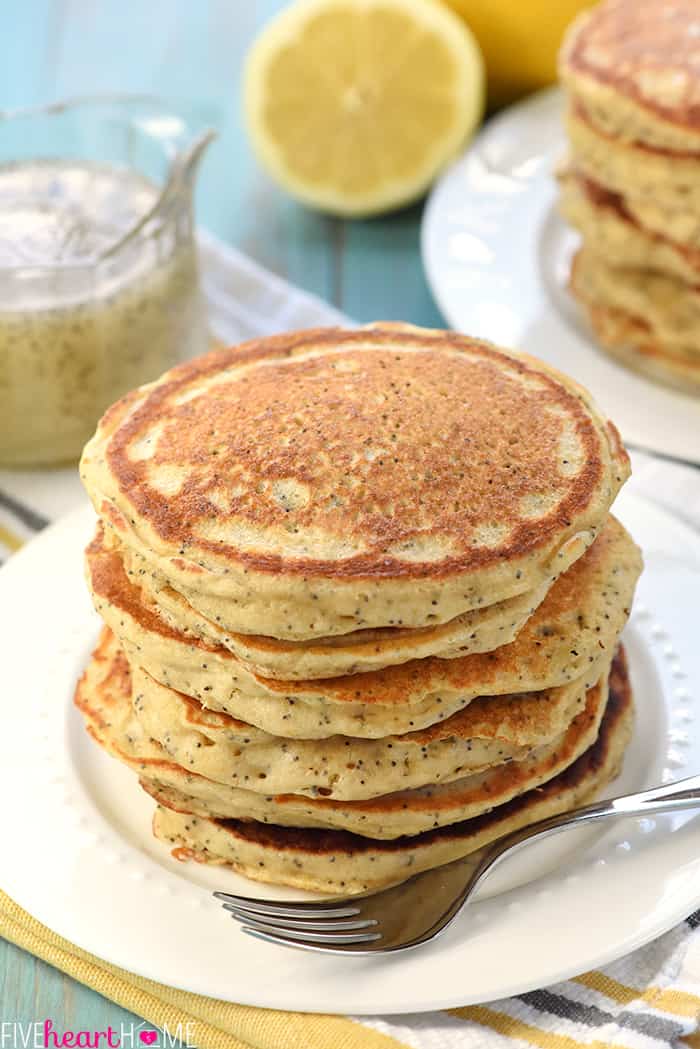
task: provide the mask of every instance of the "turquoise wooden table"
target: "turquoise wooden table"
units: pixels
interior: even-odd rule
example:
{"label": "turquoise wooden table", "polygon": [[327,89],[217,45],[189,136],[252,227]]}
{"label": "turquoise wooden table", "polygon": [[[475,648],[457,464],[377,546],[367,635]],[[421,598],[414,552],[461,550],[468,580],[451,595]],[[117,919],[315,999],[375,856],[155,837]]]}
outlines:
{"label": "turquoise wooden table", "polygon": [[[280,0],[80,0],[22,0],[0,6],[0,109],[34,104],[83,93],[106,91],[145,91],[186,103],[219,131],[219,139],[204,162],[197,202],[199,222],[282,276],[334,303],[358,320],[399,319],[432,326],[441,322],[424,280],[419,257],[420,206],[382,220],[349,223],[309,212],[278,191],[257,168],[247,145],[239,104],[241,68],[247,46],[259,27],[284,4]],[[134,1021],[128,1013],[0,939],[0,1023],[51,1018],[60,1030],[101,1030]]]}

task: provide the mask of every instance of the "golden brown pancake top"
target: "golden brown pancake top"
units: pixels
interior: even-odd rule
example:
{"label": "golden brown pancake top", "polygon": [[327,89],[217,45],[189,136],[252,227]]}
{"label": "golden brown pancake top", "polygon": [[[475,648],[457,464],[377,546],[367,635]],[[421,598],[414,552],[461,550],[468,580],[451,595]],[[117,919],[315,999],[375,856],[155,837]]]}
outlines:
{"label": "golden brown pancake top", "polygon": [[[579,396],[531,362],[458,334],[412,331],[406,336],[386,327],[367,332],[322,329],[256,341],[241,348],[216,351],[178,368],[144,395],[136,391],[114,406],[103,420],[108,468],[120,491],[120,506],[130,506],[164,541],[186,555],[199,550],[261,571],[310,573],[360,578],[431,576],[468,570],[536,552],[566,530],[599,497],[608,442],[617,461],[627,465],[615,431],[596,424]],[[100,512],[114,512],[106,501]]]}
{"label": "golden brown pancake top", "polygon": [[693,129],[700,128],[700,3],[696,0],[605,0],[579,22],[564,48],[563,65],[572,76],[583,75],[605,84],[671,123]]}

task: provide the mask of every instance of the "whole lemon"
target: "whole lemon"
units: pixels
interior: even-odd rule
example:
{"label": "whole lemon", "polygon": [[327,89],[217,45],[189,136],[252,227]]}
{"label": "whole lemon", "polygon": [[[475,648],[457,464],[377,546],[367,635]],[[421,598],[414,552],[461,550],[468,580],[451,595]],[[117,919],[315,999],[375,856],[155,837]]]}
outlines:
{"label": "whole lemon", "polygon": [[502,105],[528,92],[546,86],[556,80],[556,57],[565,30],[573,18],[581,11],[592,6],[591,0],[462,0],[435,0],[435,2],[445,2],[464,19],[479,43],[486,62],[488,85],[488,102],[490,108]]}

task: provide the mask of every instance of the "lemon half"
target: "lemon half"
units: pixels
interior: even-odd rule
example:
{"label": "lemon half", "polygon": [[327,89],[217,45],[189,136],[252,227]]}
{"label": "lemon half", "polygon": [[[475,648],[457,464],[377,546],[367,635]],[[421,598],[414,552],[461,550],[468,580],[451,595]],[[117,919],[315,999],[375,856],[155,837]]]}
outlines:
{"label": "lemon half", "polygon": [[265,27],[250,50],[245,68],[244,99],[246,119],[255,153],[271,175],[291,194],[311,206],[342,216],[367,216],[399,207],[420,197],[443,166],[454,157],[481,119],[484,102],[484,70],[480,50],[469,30],[453,12],[428,0],[295,0]]}

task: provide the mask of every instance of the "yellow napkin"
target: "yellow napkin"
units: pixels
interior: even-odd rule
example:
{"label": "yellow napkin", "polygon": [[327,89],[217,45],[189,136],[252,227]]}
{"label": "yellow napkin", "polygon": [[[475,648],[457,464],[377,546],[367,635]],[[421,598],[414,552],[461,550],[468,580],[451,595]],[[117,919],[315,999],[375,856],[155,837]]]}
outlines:
{"label": "yellow napkin", "polygon": [[400,1042],[341,1016],[287,1012],[243,1006],[179,990],[138,976],[112,965],[77,947],[41,924],[0,890],[0,935],[158,1027],[174,1032],[180,1024],[190,1033],[189,1041],[200,1049],[398,1049]]}
{"label": "yellow napkin", "polygon": [[[487,1049],[665,1049],[700,1049],[700,995],[696,976],[683,964],[690,939],[700,944],[687,925],[684,932],[677,930],[611,967],[618,979],[607,971],[594,971],[551,989],[493,1003],[415,1017],[375,1017],[360,1021],[341,1016],[287,1012],[243,1006],[183,991],[131,974],[82,950],[45,927],[0,890],[0,935],[159,1028],[187,1031],[189,1044],[202,1049],[408,1049],[408,1044],[426,1049],[449,1046]],[[697,918],[696,934],[700,934],[700,911]]]}

